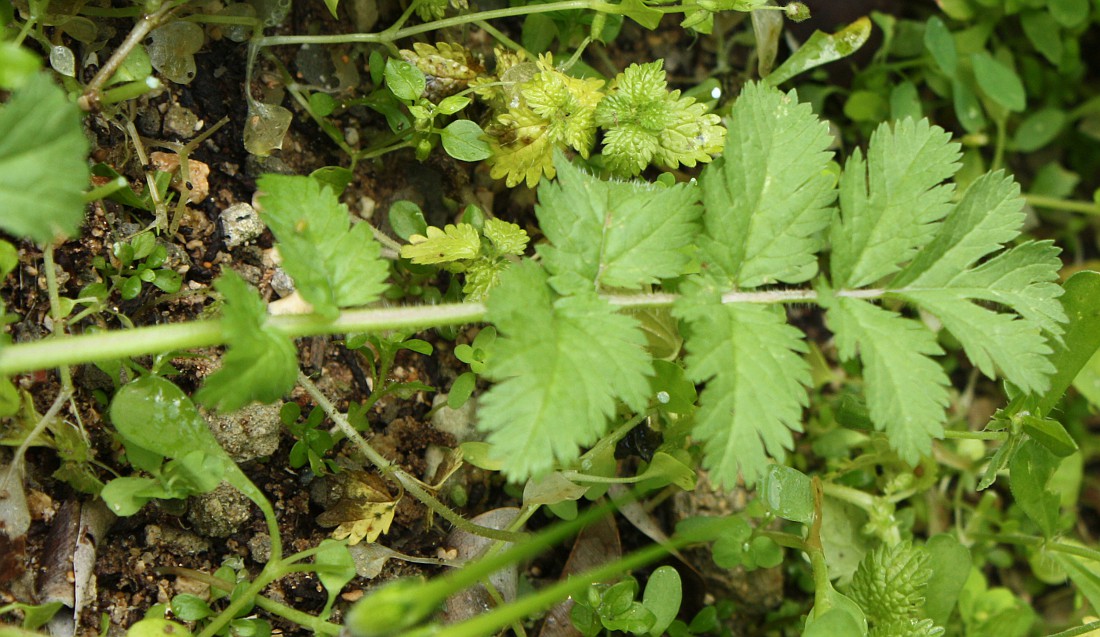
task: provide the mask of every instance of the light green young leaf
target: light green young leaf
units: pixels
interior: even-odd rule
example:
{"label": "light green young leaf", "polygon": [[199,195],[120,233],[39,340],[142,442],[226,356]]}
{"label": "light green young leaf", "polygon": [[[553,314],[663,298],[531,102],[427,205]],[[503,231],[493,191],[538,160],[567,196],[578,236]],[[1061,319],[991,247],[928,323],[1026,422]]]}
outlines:
{"label": "light green young leaf", "polygon": [[591,444],[603,434],[619,400],[636,410],[644,408],[649,393],[646,377],[652,374],[651,363],[644,350],[645,340],[635,320],[616,311],[593,293],[555,299],[548,285],[546,272],[532,262],[525,261],[508,269],[487,302],[489,318],[502,333],[488,348],[486,376],[497,382],[481,400],[478,427],[489,434],[495,457],[503,462],[503,471],[513,482],[547,473],[558,462],[567,463],[578,458],[580,446]]}
{"label": "light green young leaf", "polygon": [[716,484],[732,487],[737,483],[739,471],[748,485],[764,475],[769,456],[778,457],[793,447],[792,431],[801,431],[802,409],[808,402],[806,388],[811,384],[810,368],[801,355],[807,350],[802,334],[787,323],[781,308],[745,304],[721,304],[703,295],[692,295],[676,306],[675,314],[689,323],[691,329],[687,341],[687,375],[695,383],[706,383],[693,435],[704,441],[704,464]]}
{"label": "light green young leaf", "polygon": [[922,288],[944,287],[955,277],[972,266],[981,258],[999,249],[1019,235],[1025,216],[1018,183],[1000,171],[983,175],[973,182],[939,228],[935,236],[900,273],[890,281],[889,288],[896,289],[907,287]]}
{"label": "light green young leaf", "polygon": [[1049,387],[1049,377],[1056,369],[1047,359],[1052,351],[1038,326],[1007,313],[1000,313],[977,305],[959,296],[952,288],[906,292],[898,295],[936,316],[947,330],[961,342],[971,362],[989,378],[994,379],[998,370],[1009,381],[1028,392],[1042,393]]}
{"label": "light green young leaf", "polygon": [[869,39],[872,29],[871,21],[866,15],[832,34],[816,31],[806,41],[802,46],[767,77],[766,81],[774,86],[782,83],[806,71],[850,55],[860,48]]}
{"label": "light green young leaf", "polygon": [[961,297],[996,303],[1009,307],[1025,319],[1034,323],[1047,333],[1058,338],[1063,332],[1062,324],[1068,320],[1064,310],[1058,299],[1064,291],[1056,282],[1062,263],[1058,256],[1060,250],[1050,241],[1028,241],[1004,251],[975,268],[959,272],[946,285]]}
{"label": "light green young leaf", "polygon": [[418,264],[432,264],[471,259],[478,256],[481,246],[481,239],[475,227],[469,224],[461,223],[456,225],[448,224],[443,229],[433,226],[428,227],[425,235],[413,235],[409,237],[410,244],[401,247],[400,256]]}
{"label": "light green young leaf", "polygon": [[832,141],[827,125],[813,114],[810,104],[799,104],[795,91],[785,94],[762,83],[747,84],[730,113],[725,154],[704,170],[701,177],[706,238],[702,242],[705,257],[740,287],[753,287],[778,281],[793,283],[809,280],[816,274],[820,232],[832,218],[833,178],[825,172],[832,155],[827,150]]}
{"label": "light green young leaf", "polygon": [[288,337],[265,326],[267,314],[265,304],[255,289],[250,286],[233,271],[227,269],[214,284],[225,300],[222,322],[226,342],[230,344],[222,360],[222,367],[206,379],[203,386],[195,395],[197,401],[223,412],[235,410],[255,400],[270,404],[294,388],[298,373],[297,350]]}
{"label": "light green young leaf", "polygon": [[541,228],[552,245],[540,245],[539,250],[549,271],[557,277],[578,276],[601,287],[636,289],[645,284],[682,274],[690,256],[683,250],[693,239],[700,208],[697,203],[697,189],[684,183],[664,188],[637,182],[608,182],[587,174],[557,153],[555,159],[558,181],[545,183],[539,190],[539,201],[536,212]]}
{"label": "light green young leaf", "polygon": [[377,299],[385,289],[388,266],[380,257],[380,248],[367,224],[351,225],[348,210],[328,187],[309,177],[274,175],[268,174],[259,179],[261,217],[278,239],[284,268],[293,278],[302,297],[309,302],[317,313],[327,318],[335,317],[339,308],[365,305]]}
{"label": "light green young leaf", "polygon": [[833,249],[831,263],[833,285],[838,288],[854,288],[864,286],[896,271],[932,238],[937,229],[937,222],[949,212],[954,185],[940,183],[954,175],[959,166],[959,144],[950,142],[950,135],[938,127],[930,126],[926,119],[916,122],[907,119],[896,124],[893,129],[884,123],[872,134],[866,162],[857,150],[846,164],[840,182],[841,222],[833,225],[830,237]]}
{"label": "light green young leaf", "polygon": [[826,319],[835,336],[839,355],[846,360],[854,359],[858,350],[864,369],[865,393],[871,418],[877,428],[885,430],[894,450],[910,464],[916,464],[922,455],[930,452],[932,438],[942,436],[946,408],[949,398],[946,388],[949,382],[943,370],[930,356],[943,353],[932,333],[919,323],[863,300],[844,297],[829,298],[824,294],[822,300],[827,310]]}
{"label": "light green young leaf", "polygon": [[90,173],[86,159],[88,144],[82,130],[80,112],[45,73],[37,73],[29,78],[22,87],[14,91],[9,102],[0,107],[0,229],[20,238],[27,237],[40,244],[47,244],[59,236],[72,237],[79,231],[84,215],[83,191],[87,185]]}
{"label": "light green young leaf", "polygon": [[487,159],[492,152],[484,132],[478,124],[470,120],[460,119],[452,122],[441,131],[441,140],[445,151],[452,157],[461,161],[473,162]]}
{"label": "light green young leaf", "polygon": [[494,218],[488,218],[483,222],[482,233],[492,244],[499,255],[522,255],[530,239],[525,230],[516,224]]}

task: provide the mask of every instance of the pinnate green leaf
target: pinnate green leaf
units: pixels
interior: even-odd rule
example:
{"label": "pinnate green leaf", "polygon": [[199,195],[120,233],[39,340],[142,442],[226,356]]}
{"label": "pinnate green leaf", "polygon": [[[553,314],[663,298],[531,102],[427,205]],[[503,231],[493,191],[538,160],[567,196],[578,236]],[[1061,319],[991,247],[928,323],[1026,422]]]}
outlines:
{"label": "pinnate green leaf", "polygon": [[866,161],[858,150],[849,159],[840,180],[840,223],[834,224],[831,231],[833,284],[837,287],[860,287],[876,281],[898,270],[901,264],[911,259],[936,231],[936,223],[948,213],[954,186],[941,183],[953,175],[959,167],[959,145],[951,142],[949,134],[923,120],[916,122],[906,119],[891,128],[885,124],[879,127],[872,136]]}
{"label": "pinnate green leaf", "polygon": [[287,336],[266,326],[266,306],[256,290],[252,288],[232,270],[226,270],[214,284],[225,300],[222,322],[225,342],[231,344],[222,359],[222,367],[206,379],[203,386],[196,394],[197,401],[223,412],[235,410],[254,400],[269,403],[277,400],[292,389],[297,379],[297,351],[293,343]]}
{"label": "pinnate green leaf", "polygon": [[840,297],[830,298],[824,294],[823,303],[827,309],[827,322],[834,333],[840,356],[847,360],[853,359],[858,352],[863,363],[866,399],[871,418],[877,428],[885,430],[894,450],[909,463],[916,464],[921,456],[930,452],[932,438],[942,436],[946,405],[950,402],[947,391],[948,381],[943,369],[929,356],[943,354],[933,334],[918,322],[860,299]]}
{"label": "pinnate green leaf", "polygon": [[487,377],[498,382],[483,396],[479,413],[479,428],[489,433],[489,439],[507,477],[516,481],[547,473],[556,463],[576,460],[581,446],[591,444],[604,433],[619,399],[635,410],[644,408],[648,395],[647,376],[652,374],[650,361],[644,350],[645,339],[634,319],[615,312],[612,307],[592,293],[555,299],[548,285],[546,273],[531,261],[524,261],[502,273],[500,285],[488,299],[488,316],[502,334],[487,348],[488,360]]}
{"label": "pinnate green leaf", "polygon": [[469,224],[461,223],[456,225],[448,224],[442,229],[432,226],[427,227],[425,235],[413,235],[409,237],[410,244],[401,247],[401,256],[418,264],[434,264],[476,258],[480,252],[481,240],[476,228]]}
{"label": "pinnate green leaf", "polygon": [[697,203],[697,189],[688,184],[678,184],[667,188],[636,182],[610,182],[599,179],[574,166],[558,152],[554,160],[559,178],[540,187],[536,213],[542,230],[552,245],[538,247],[548,270],[557,277],[579,277],[600,287],[637,289],[643,285],[681,274],[690,257],[683,249],[692,242],[700,209]]}
{"label": "pinnate green leaf", "polygon": [[809,104],[799,104],[795,91],[786,94],[758,83],[747,84],[731,111],[725,151],[722,157],[704,170],[702,177],[705,235],[702,246],[707,260],[726,274],[738,287],[750,287],[781,281],[792,283],[808,280],[817,273],[817,250],[821,248],[819,235],[833,217],[830,205],[835,198],[833,178],[825,172],[832,155],[827,150],[832,141],[827,125],[813,114]]}
{"label": "pinnate green leaf", "polygon": [[748,485],[764,475],[769,456],[778,457],[793,446],[792,431],[801,431],[802,408],[809,402],[805,389],[811,382],[809,366],[801,356],[807,349],[801,333],[786,322],[784,313],[777,308],[745,304],[720,304],[699,293],[676,305],[676,315],[689,323],[687,376],[696,383],[707,383],[701,395],[694,434],[704,441],[704,465],[711,473],[711,481],[732,488],[737,482],[739,471]]}
{"label": "pinnate green leaf", "polygon": [[328,187],[309,177],[268,174],[259,179],[261,217],[278,239],[284,268],[294,280],[301,296],[312,305],[315,312],[327,318],[334,318],[339,308],[365,305],[377,299],[384,290],[388,267],[380,257],[380,247],[373,237],[369,225],[364,223],[351,225],[348,210]]}
{"label": "pinnate green leaf", "polygon": [[0,212],[0,229],[17,237],[25,237],[43,245],[60,236],[70,237],[76,235],[83,220],[84,210],[83,191],[87,185],[90,173],[86,159],[88,144],[82,130],[80,112],[45,73],[36,73],[16,90],[8,103],[0,106]]}

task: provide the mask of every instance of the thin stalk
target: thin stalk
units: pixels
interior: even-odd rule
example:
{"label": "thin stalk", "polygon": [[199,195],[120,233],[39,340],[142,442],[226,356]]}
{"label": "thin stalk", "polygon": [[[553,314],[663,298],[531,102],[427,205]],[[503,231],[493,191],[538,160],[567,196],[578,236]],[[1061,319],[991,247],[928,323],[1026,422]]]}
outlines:
{"label": "thin stalk", "polygon": [[86,111],[96,110],[99,105],[99,90],[108,79],[112,76],[134,48],[181,3],[175,2],[167,2],[156,11],[143,17],[137,21],[127,38],[119,45],[93,78],[86,86],[84,94],[76,101],[80,108]]}
{"label": "thin stalk", "polygon": [[946,430],[944,433],[944,439],[976,440],[993,441],[1006,440],[1009,436],[1009,432],[1005,431],[960,431]]}
{"label": "thin stalk", "polygon": [[1100,204],[1094,202],[1071,200],[1067,200],[1059,198],[1036,194],[1028,194],[1024,196],[1026,203],[1034,207],[1038,207],[1050,209],[1084,213],[1094,215],[1100,215]]}
{"label": "thin stalk", "polygon": [[334,44],[351,43],[386,44],[415,35],[466,24],[539,13],[578,9],[588,9],[613,14],[621,14],[622,7],[597,0],[562,0],[552,3],[514,7],[471,13],[404,28],[392,31],[388,30],[376,33],[362,34],[267,36],[257,40],[258,47],[310,44]]}
{"label": "thin stalk", "polygon": [[[262,595],[257,595],[254,599],[257,606],[273,614],[304,627],[329,635],[335,635],[339,634],[341,627],[337,624],[323,620],[316,616],[300,611]],[[157,573],[163,575],[173,575],[186,577],[230,593],[235,586],[206,572],[180,567],[165,567],[156,569]]]}
{"label": "thin stalk", "polygon": [[393,478],[407,491],[433,511],[467,533],[509,542],[523,541],[529,537],[527,533],[517,533],[499,530],[470,523],[441,502],[425,489],[419,481],[399,467],[391,462],[373,448],[304,373],[299,372],[298,382],[310,395],[314,401],[338,427],[382,473]]}
{"label": "thin stalk", "polygon": [[56,418],[61,409],[71,396],[72,392],[71,388],[61,391],[55,399],[50,408],[42,417],[31,432],[29,432],[14,454],[9,469],[0,485],[0,499],[4,498],[9,485],[17,478],[21,480],[22,476],[21,472],[22,462],[26,452],[33,443],[42,433],[52,420]]}
{"label": "thin stalk", "polygon": [[1096,620],[1047,636],[1049,637],[1074,637],[1087,635],[1095,631],[1100,630],[1100,620]]}
{"label": "thin stalk", "polygon": [[[55,247],[52,243],[47,245],[43,253],[44,264],[46,271],[47,288],[50,305],[50,312],[53,323],[51,340],[66,333],[66,321],[61,309],[59,291],[56,273],[56,266],[53,256]],[[72,395],[73,389],[72,377],[68,366],[62,365],[58,367],[63,393]]]}
{"label": "thin stalk", "polygon": [[269,562],[252,583],[235,599],[223,610],[211,620],[211,622],[196,637],[213,637],[227,624],[236,617],[237,613],[248,604],[260,598],[260,593],[266,586],[280,577],[282,566],[279,561]]}

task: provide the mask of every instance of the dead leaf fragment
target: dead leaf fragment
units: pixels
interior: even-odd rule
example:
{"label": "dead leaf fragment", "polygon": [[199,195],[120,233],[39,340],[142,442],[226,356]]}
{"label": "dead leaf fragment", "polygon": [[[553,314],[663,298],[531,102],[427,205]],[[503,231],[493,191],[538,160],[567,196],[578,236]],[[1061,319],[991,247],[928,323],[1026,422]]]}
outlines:
{"label": "dead leaf fragment", "polygon": [[315,519],[320,526],[337,528],[333,531],[333,538],[338,540],[347,539],[350,545],[355,545],[365,539],[369,544],[375,542],[380,535],[388,532],[393,520],[396,506],[401,496],[392,496],[386,485],[377,475],[362,471],[350,471],[333,476],[343,489],[343,496],[332,506]]}

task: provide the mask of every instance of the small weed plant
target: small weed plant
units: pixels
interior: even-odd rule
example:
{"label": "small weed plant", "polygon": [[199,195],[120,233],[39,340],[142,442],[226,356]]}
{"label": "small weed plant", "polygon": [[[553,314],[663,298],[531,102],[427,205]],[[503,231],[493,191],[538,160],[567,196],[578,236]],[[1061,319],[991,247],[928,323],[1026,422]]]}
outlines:
{"label": "small weed plant", "polygon": [[[182,285],[152,231],[131,236],[95,262],[102,281],[73,300],[58,296],[53,241],[78,233],[85,201],[110,196],[157,215],[160,230],[177,223],[165,177],[153,174],[144,199],[103,168],[91,194],[79,110],[20,47],[23,37],[41,38],[44,6],[31,2],[20,36],[5,35],[0,86],[13,90],[0,115],[0,229],[43,246],[54,337],[18,343],[0,339],[0,413],[29,426],[7,443],[21,446],[4,480],[12,489],[27,445],[39,438],[73,450],[53,421],[74,392],[69,367],[94,362],[116,382],[104,405],[134,473],[101,483],[75,455],[63,466],[119,516],[230,484],[256,504],[266,520],[271,555],[257,574],[231,562],[210,574],[165,565],[160,573],[191,577],[212,587],[209,599],[184,594],[151,609],[127,634],[267,635],[274,615],[320,635],[489,635],[522,623],[572,596],[571,622],[581,634],[711,635],[740,611],[729,599],[682,616],[680,575],[670,566],[639,570],[686,547],[703,547],[723,569],[788,569],[813,600],[775,613],[776,634],[918,637],[1033,634],[1038,619],[1028,603],[986,575],[1005,545],[1033,564],[1042,586],[1070,580],[1077,602],[1063,637],[1100,629],[1100,559],[1071,514],[1083,477],[1080,430],[1061,417],[1059,401],[1100,345],[1100,274],[1084,270],[1064,279],[1055,242],[1024,236],[1025,200],[1016,181],[1003,170],[974,172],[949,132],[919,117],[880,118],[863,149],[839,154],[828,124],[780,82],[859,47],[869,33],[866,18],[833,35],[818,33],[764,80],[748,82],[724,112],[669,87],[661,60],[631,65],[610,80],[567,70],[548,51],[498,50],[492,73],[460,45],[418,43],[390,58],[370,52],[373,93],[342,102],[316,87],[287,84],[294,98],[351,161],[307,176],[267,174],[258,180],[256,206],[299,297],[298,311],[275,313],[256,287],[228,268],[217,278],[218,318],[67,335],[65,327],[153,289],[175,295]],[[524,487],[519,518],[505,530],[472,524],[439,498],[448,475],[429,485],[387,459],[362,436],[366,412],[382,398],[440,389],[390,378],[398,350],[435,354],[414,330],[481,324],[477,338],[454,349],[468,369],[449,390],[446,405],[457,409],[476,395],[476,425],[483,437],[448,456],[449,472],[470,463]],[[455,624],[440,625],[435,612],[449,596],[568,538],[613,510],[697,486],[702,475],[718,489],[753,489],[757,495],[740,513],[686,518],[651,545]],[[423,160],[438,146],[458,161],[487,161],[491,178],[535,188],[537,234],[471,206],[452,224],[429,226],[415,205],[396,204],[389,217],[403,244],[352,218],[339,197],[356,163],[406,147]],[[354,483],[354,497],[321,514],[335,538],[287,555],[274,506],[214,439],[198,405],[221,413],[282,399],[298,387],[315,403],[308,415],[289,402],[279,416],[295,439],[289,464]],[[757,1],[662,3],[568,0],[446,17],[447,3],[417,2],[387,31],[332,40],[376,46],[450,26],[516,15],[553,32],[550,40],[531,45],[609,39],[624,17],[653,29],[664,13],[683,13],[683,27],[707,34],[719,10],[802,16],[803,6],[769,7]],[[480,557],[432,579],[398,579],[376,588],[334,620],[339,593],[357,574],[350,546],[383,541],[402,497],[415,498],[453,526],[496,542]],[[105,111],[150,89],[151,68],[182,84],[195,75],[195,23],[169,19],[179,2],[151,10],[141,54],[86,85],[66,83],[88,109]],[[300,368],[296,337],[336,334],[369,362],[370,397],[343,414]],[[984,107],[1002,128],[1016,109],[993,87],[1002,63],[978,52],[961,62],[934,47],[938,73],[950,76],[956,109],[964,108],[970,77],[991,100]],[[196,21],[243,29],[253,60],[272,45],[331,43],[322,36],[263,36],[290,8],[271,2],[266,15],[193,13]],[[960,364],[1004,386],[1007,401],[973,431],[958,414]],[[291,120],[289,110],[250,96],[244,144],[257,155],[275,150]],[[305,613],[261,594],[270,583],[301,570],[316,574],[327,596],[321,613]],[[354,149],[330,117],[359,105],[383,115],[390,133],[376,146]],[[173,381],[172,356],[225,345],[219,366],[191,396]],[[12,377],[56,366],[63,386],[50,412],[39,415]],[[915,500],[959,511],[954,525],[919,522]],[[652,435],[635,464],[616,462],[615,448],[641,431]],[[1048,59],[1055,52],[1038,29],[1047,22],[1028,11],[1026,35]],[[532,535],[522,524],[543,507],[564,520]],[[330,454],[343,443],[374,470],[343,467]],[[29,631],[40,626],[48,608],[14,604]],[[440,270],[461,281],[445,294],[423,289]],[[0,241],[0,276],[19,265],[15,246]],[[486,109],[486,126],[455,116],[476,102]],[[993,485],[1007,474],[1012,503],[997,502]],[[928,23],[924,42],[951,37],[943,24]],[[561,17],[566,10],[589,10],[585,29]],[[699,167],[696,179],[677,178],[680,166]],[[417,296],[433,303],[383,304]],[[0,325],[15,321],[0,304]],[[403,25],[415,13],[425,25]]]}

